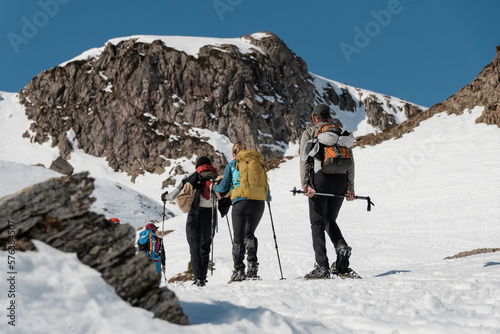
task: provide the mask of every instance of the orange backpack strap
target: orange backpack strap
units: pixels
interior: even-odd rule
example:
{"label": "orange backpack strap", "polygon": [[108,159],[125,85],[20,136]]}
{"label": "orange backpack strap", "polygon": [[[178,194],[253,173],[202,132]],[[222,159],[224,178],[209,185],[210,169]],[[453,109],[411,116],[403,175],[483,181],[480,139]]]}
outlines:
{"label": "orange backpack strap", "polygon": [[340,135],[340,134],[342,130],[339,126],[332,124],[326,124],[322,126],[321,127],[317,133],[316,136],[326,131],[330,128],[332,128],[336,130],[335,132]]}
{"label": "orange backpack strap", "polygon": [[153,252],[153,244],[152,237],[152,233],[151,231],[149,236],[150,246],[150,250],[149,255],[152,256]]}

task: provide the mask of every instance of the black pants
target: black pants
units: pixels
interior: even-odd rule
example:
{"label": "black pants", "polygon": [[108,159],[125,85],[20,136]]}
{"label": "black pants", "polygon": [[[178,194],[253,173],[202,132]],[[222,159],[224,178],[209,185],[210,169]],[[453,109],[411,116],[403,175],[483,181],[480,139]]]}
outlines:
{"label": "black pants", "polygon": [[[336,222],[338,214],[343,202],[343,198],[338,197],[314,196],[309,199],[309,209],[312,235],[313,247],[315,255],[315,261],[321,267],[329,268],[329,262],[326,249],[325,232],[326,231],[331,241],[336,249],[347,245],[343,237],[339,227]],[[343,174],[338,174],[330,175],[319,172],[315,174],[313,179],[316,192],[341,195],[345,195],[347,188],[347,177]]]}
{"label": "black pants", "polygon": [[186,233],[187,239],[190,249],[192,270],[195,279],[205,280],[207,273],[209,261],[211,242],[211,222],[212,208],[199,208],[197,219],[188,220],[186,227]]}
{"label": "black pants", "polygon": [[263,201],[251,200],[244,200],[234,203],[232,211],[232,220],[234,235],[233,254],[234,270],[240,270],[245,268],[244,259],[246,249],[247,255],[247,261],[251,263],[257,263],[257,248],[258,244],[257,239],[254,234],[263,214],[265,205]]}

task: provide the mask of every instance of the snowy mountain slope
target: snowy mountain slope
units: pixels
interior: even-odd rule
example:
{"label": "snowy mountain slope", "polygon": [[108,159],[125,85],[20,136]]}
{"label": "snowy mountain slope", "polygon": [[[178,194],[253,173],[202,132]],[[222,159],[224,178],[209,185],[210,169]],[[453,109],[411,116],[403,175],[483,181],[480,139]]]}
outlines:
{"label": "snowy mountain slope", "polygon": [[[408,119],[408,108],[414,108],[422,110],[426,110],[427,108],[398,98],[351,86],[332,80],[324,78],[315,74],[311,73],[316,89],[316,102],[327,104],[336,115],[336,117],[341,120],[344,129],[354,133],[355,136],[363,136],[369,134],[376,134],[380,132],[380,129],[376,127],[367,115],[366,105],[371,104],[379,105],[379,112],[384,115],[388,115],[394,118],[395,124],[400,124]],[[339,106],[323,98],[328,92],[329,89],[333,89],[338,96],[347,94],[352,97],[354,106],[354,111],[343,110]]]}
{"label": "snowy mountain slope", "polygon": [[16,93],[12,93],[0,92],[0,127],[1,132],[0,141],[0,154],[3,160],[15,162],[21,162],[29,164],[42,164],[49,167],[54,160],[58,157],[59,149],[51,147],[50,143],[45,143],[42,145],[32,145],[29,140],[22,136],[28,131],[31,123],[26,117],[23,106],[19,104],[19,100]]}
{"label": "snowy mountain slope", "polygon": [[[142,227],[150,221],[157,222],[162,221],[163,211],[163,206],[146,195],[135,191],[128,187],[115,181],[110,181],[104,178],[97,177],[95,181],[95,189],[93,194],[96,200],[91,207],[91,210],[108,218],[117,217],[121,220],[126,216],[126,222],[136,228]],[[56,172],[40,167],[0,160],[0,198],[20,191],[25,188],[48,179],[64,176]],[[170,210],[166,210],[166,216],[170,217],[174,215]]]}
{"label": "snowy mountain slope", "polygon": [[[75,149],[69,162],[75,167],[75,173],[83,171],[90,171],[92,177],[96,178],[96,193],[104,189],[98,201],[93,205],[95,212],[104,214],[108,218],[120,215],[116,210],[116,200],[130,205],[122,206],[121,209],[127,208],[136,217],[130,222],[135,228],[145,225],[145,217],[141,214],[145,209],[150,219],[157,221],[162,219],[163,210],[162,205],[148,197],[159,198],[162,192],[161,185],[163,177],[155,174],[138,177],[135,183],[131,182],[129,177],[124,173],[114,173],[104,158],[97,158],[87,154],[78,149],[78,143],[73,139]],[[49,142],[42,145],[30,143],[29,139],[23,138],[23,133],[30,127],[30,122],[24,113],[24,108],[18,103],[17,94],[0,92],[0,130],[2,134],[0,138],[0,161],[19,163],[30,165],[42,165],[48,168],[59,155],[59,149],[51,147]],[[24,175],[8,182],[3,186],[2,194],[6,195],[19,190],[35,182],[39,182],[47,178],[62,175],[39,167],[32,169],[26,170],[15,165],[6,166],[2,164],[1,174],[7,173],[11,170],[19,169]],[[193,163],[187,159],[182,159],[172,164],[172,169],[179,165],[188,170]],[[137,190],[141,193],[129,192],[130,188]],[[172,215],[168,209],[165,214]]]}
{"label": "snowy mountain slope", "polygon": [[97,272],[79,263],[74,254],[65,254],[41,243],[36,243],[40,252],[19,254],[19,258],[25,278],[20,286],[25,296],[31,300],[21,304],[23,312],[15,329],[7,332],[28,333],[132,333],[140,331],[178,333],[373,333],[499,333],[499,291],[498,286],[500,262],[495,254],[487,254],[449,261],[430,262],[426,265],[414,266],[406,270],[386,272],[378,271],[377,277],[356,281],[305,281],[289,279],[281,281],[276,279],[228,285],[224,284],[208,286],[202,289],[189,286],[170,286],[180,298],[184,311],[190,316],[191,326],[180,326],[152,318],[152,314],[138,308],[132,308],[116,296],[110,287],[105,284]]}
{"label": "snowy mountain slope", "polygon": [[[50,147],[50,143],[38,144],[33,144],[21,135],[29,128],[30,122],[24,113],[24,108],[17,103],[17,94],[0,92],[0,154],[0,197],[19,191],[28,186],[42,181],[49,178],[63,176],[57,172],[40,167],[33,167],[28,165],[41,165],[48,167],[59,154],[59,149]],[[108,218],[119,217],[126,212],[127,222],[136,228],[144,226],[148,220],[158,221],[162,220],[163,206],[148,196],[154,195],[159,197],[161,193],[161,180],[154,176],[150,176],[148,183],[140,179],[133,185],[124,173],[114,173],[103,158],[97,158],[86,154],[77,149],[72,155],[71,163],[75,166],[75,173],[83,171],[90,171],[92,177],[96,178],[96,188],[95,192],[97,200],[91,208],[97,213],[103,214]],[[130,186],[143,191],[142,193],[131,191]],[[166,214],[171,217],[171,212],[167,209]],[[8,175],[16,175],[11,180]]]}
{"label": "snowy mountain slope", "polygon": [[[118,329],[125,334],[145,330],[179,333],[361,333],[499,333],[500,327],[500,254],[493,253],[452,260],[441,260],[461,251],[487,247],[498,247],[500,186],[499,127],[475,123],[483,108],[476,108],[459,116],[440,113],[423,122],[411,133],[373,147],[355,149],[357,195],[370,195],[376,206],[368,213],[364,200],[344,204],[338,222],[353,251],[350,265],[363,276],[363,280],[304,281],[297,279],[312,269],[313,261],[306,197],[292,195],[289,190],[299,184],[297,146],[290,143],[288,150],[296,156],[269,173],[273,198],[271,206],[283,272],[285,280],[281,280],[268,208],[257,231],[261,281],[226,285],[232,269],[231,247],[226,219],[220,221],[214,247],[215,272],[204,289],[188,284],[167,284],[178,296],[193,326],[182,327],[151,319],[151,314],[131,307],[117,298],[95,273],[67,255],[42,245],[38,254],[19,254],[24,285],[20,285],[19,292],[23,314],[19,316],[20,332],[31,333],[63,332],[88,333],[107,333]],[[181,214],[166,221],[165,228],[175,230],[165,237],[167,257],[167,279],[186,270],[189,256],[184,227],[186,215]],[[40,167],[5,168],[5,162],[1,168],[0,189],[10,188],[22,177],[34,183],[48,176],[30,172]],[[102,193],[111,193],[118,179],[129,185],[124,177],[113,174],[82,154],[77,168],[93,168],[112,183],[102,185]],[[155,176],[146,175],[140,184],[130,186],[157,201],[159,190]],[[9,143],[4,135],[13,135],[16,122],[20,122],[15,113],[5,117],[2,109],[1,143]],[[133,218],[127,207],[118,200],[115,209],[124,223]],[[31,157],[18,147],[17,163],[31,164]],[[51,150],[38,146],[39,154],[52,155]],[[0,158],[9,162],[9,155],[5,148]],[[167,202],[167,208],[178,214],[176,207]],[[0,107],[10,96],[3,94]],[[39,313],[42,306],[52,311]],[[3,294],[0,301],[4,305],[7,301]],[[149,216],[151,211],[145,210],[143,216]]]}

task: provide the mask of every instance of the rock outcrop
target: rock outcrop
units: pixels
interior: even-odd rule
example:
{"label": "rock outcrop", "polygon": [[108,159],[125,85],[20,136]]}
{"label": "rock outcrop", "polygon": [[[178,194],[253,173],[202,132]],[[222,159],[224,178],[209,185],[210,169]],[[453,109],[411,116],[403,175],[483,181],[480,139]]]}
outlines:
{"label": "rock outcrop", "polygon": [[431,117],[437,113],[444,112],[458,114],[462,114],[465,109],[471,109],[477,106],[483,106],[484,110],[481,116],[475,122],[500,126],[500,46],[496,47],[496,55],[491,63],[485,67],[471,83],[462,88],[455,94],[451,96],[443,102],[437,104],[425,111],[416,115],[384,132],[374,136],[368,136],[358,141],[355,145],[374,145],[393,138],[399,138],[405,134],[410,132],[423,121]]}
{"label": "rock outcrop", "polygon": [[[29,119],[34,121],[31,126],[31,140],[40,143],[52,140],[52,145],[59,147],[63,159],[69,160],[75,138],[80,148],[92,156],[105,157],[114,171],[125,171],[133,178],[145,172],[162,174],[171,163],[170,159],[206,155],[212,156],[216,168],[227,162],[223,154],[216,151],[196,129],[204,129],[227,136],[231,142],[245,141],[248,146],[259,150],[267,159],[282,157],[288,144],[297,140],[309,119],[313,105],[322,102],[332,104],[338,110],[353,112],[362,109],[362,102],[344,88],[334,89],[331,85],[320,91],[305,62],[291,51],[282,40],[272,33],[265,32],[241,37],[252,46],[244,52],[234,45],[206,45],[200,48],[196,56],[171,48],[160,40],[145,44],[134,38],[115,43],[107,43],[98,57],[74,61],[39,74],[19,93]],[[391,116],[374,107],[377,112],[369,112],[373,125],[382,131],[396,123],[393,119],[381,120]]]}
{"label": "rock outcrop", "polygon": [[73,174],[74,170],[74,168],[64,159],[60,156],[55,160],[54,160],[49,168],[50,169],[64,175],[69,175]]}
{"label": "rock outcrop", "polygon": [[166,288],[159,288],[159,277],[152,262],[142,253],[137,255],[134,247],[135,231],[130,225],[122,225],[109,222],[103,217],[88,210],[94,200],[90,196],[94,188],[93,179],[89,178],[85,172],[73,176],[51,179],[23,190],[18,193],[0,199],[0,246],[4,251],[9,245],[8,221],[15,222],[15,243],[16,251],[31,251],[35,249],[31,239],[36,239],[62,251],[75,253],[81,262],[101,272],[103,279],[114,288],[117,295],[134,306],[143,308],[154,313],[155,317],[179,324],[188,324],[188,320],[182,310],[174,293]]}
{"label": "rock outcrop", "polygon": [[71,129],[81,148],[88,154],[107,158],[109,165],[117,171],[125,171],[134,177],[145,171],[161,173],[168,164],[167,158],[191,157],[192,155],[213,154],[216,165],[226,164],[225,158],[195,132],[192,128],[206,129],[226,135],[232,141],[244,140],[250,147],[257,148],[267,157],[279,156],[274,148],[277,142],[287,143],[301,131],[302,120],[311,108],[314,98],[306,64],[298,57],[275,35],[269,34],[264,38],[257,39],[250,36],[244,36],[256,46],[251,54],[242,53],[233,45],[202,47],[196,57],[168,47],[161,42],[139,43],[134,39],[121,42],[116,45],[108,43],[98,58],[72,62],[44,72],[34,78],[19,94],[25,106],[28,117],[36,122],[32,123],[33,141],[40,143],[52,139],[52,144],[59,147],[62,158],[68,159],[73,148],[68,134]]}
{"label": "rock outcrop", "polygon": [[500,45],[495,48],[497,52],[492,62],[483,69],[480,73],[471,83],[464,87],[457,93],[449,98],[441,104],[435,106],[436,111],[447,111],[456,113],[460,113],[466,108],[472,108],[476,106],[484,106],[484,110],[482,116],[476,120],[477,122],[500,126]]}

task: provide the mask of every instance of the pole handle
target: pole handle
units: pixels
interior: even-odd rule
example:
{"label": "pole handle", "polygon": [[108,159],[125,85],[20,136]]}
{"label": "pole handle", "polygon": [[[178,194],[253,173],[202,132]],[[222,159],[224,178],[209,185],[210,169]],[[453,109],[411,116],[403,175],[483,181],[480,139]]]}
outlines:
{"label": "pole handle", "polygon": [[371,207],[376,205],[371,201],[371,200],[370,196],[355,196],[356,199],[360,199],[367,200],[367,211],[371,211]]}
{"label": "pole handle", "polygon": [[161,198],[162,201],[165,202],[166,202],[166,196],[168,195],[168,191],[164,191],[166,192],[162,193]]}
{"label": "pole handle", "polygon": [[301,190],[297,190],[295,186],[291,191],[293,194],[294,197],[296,194],[300,194],[305,193],[305,192]]}

